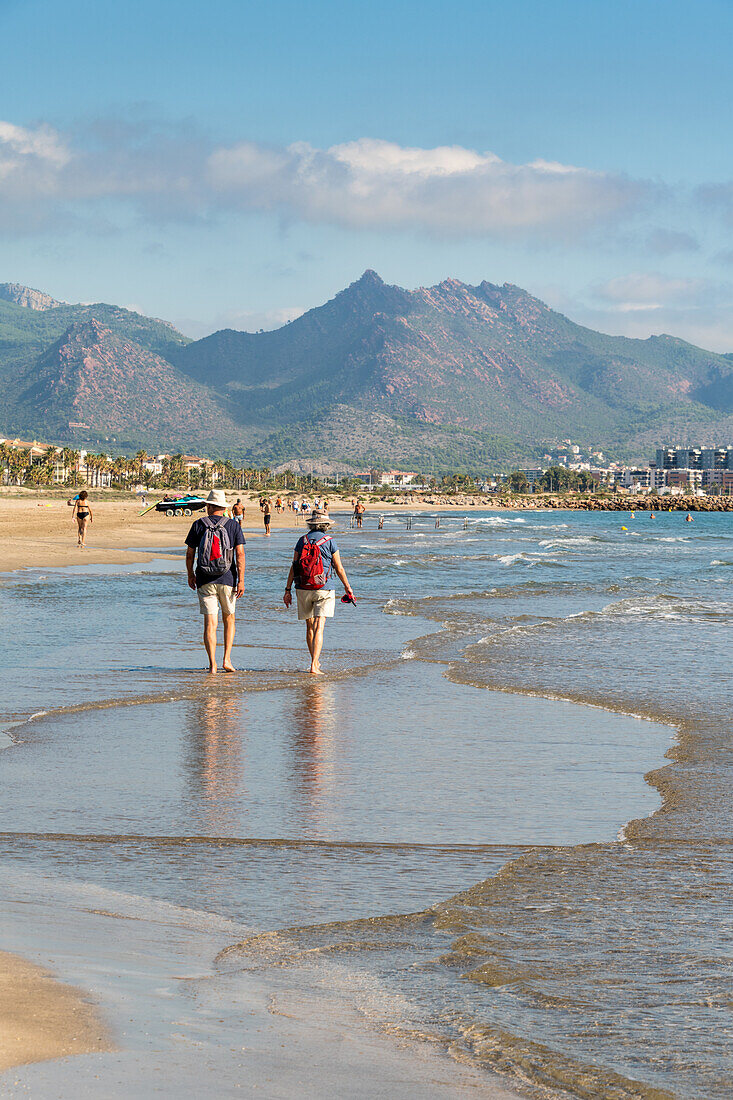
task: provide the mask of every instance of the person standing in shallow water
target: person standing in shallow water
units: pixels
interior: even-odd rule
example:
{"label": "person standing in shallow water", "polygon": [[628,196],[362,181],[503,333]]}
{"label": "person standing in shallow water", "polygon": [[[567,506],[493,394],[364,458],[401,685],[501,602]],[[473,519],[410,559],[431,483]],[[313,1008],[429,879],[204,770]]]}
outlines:
{"label": "person standing in shallow water", "polygon": [[[306,622],[306,642],[311,659],[310,673],[316,675],[321,674],[320,659],[323,643],[326,618],[333,617],[335,609],[335,593],[333,579],[334,572],[343,584],[345,592],[353,601],[353,593],[340,558],[340,554],[335,542],[329,533],[331,521],[326,513],[313,510],[307,521],[308,532],[300,538],[296,544],[283,598],[286,608],[290,608],[292,601],[292,584],[296,587],[298,619]],[[309,579],[303,575],[303,550],[306,545],[318,544],[322,565],[322,576]],[[315,587],[311,586],[314,580],[324,582]]]}
{"label": "person standing in shallow water", "polygon": [[88,525],[93,522],[92,510],[87,491],[83,490],[79,494],[74,506],[72,513],[72,519],[78,524],[78,540],[77,545],[82,549],[86,548],[85,542]]}
{"label": "person standing in shallow water", "polygon": [[[235,613],[236,599],[244,594],[245,552],[245,540],[239,521],[225,517],[226,497],[222,490],[212,490],[207,499],[207,518],[195,520],[186,538],[186,564],[189,587],[198,593],[200,613],[204,618],[204,644],[209,660],[209,673],[217,673],[216,655],[218,611],[221,606],[224,632],[224,651],[222,667],[225,672],[236,672],[230,657],[235,634]],[[202,556],[207,545],[207,535],[211,531],[210,557],[213,562],[220,561],[227,567],[213,576]],[[231,561],[226,558],[226,539],[231,549]],[[193,564],[198,552],[198,560],[195,570]]]}
{"label": "person standing in shallow water", "polygon": [[261,508],[263,512],[264,527],[266,536],[270,536],[271,514],[271,502],[269,498],[264,498],[261,504]]}

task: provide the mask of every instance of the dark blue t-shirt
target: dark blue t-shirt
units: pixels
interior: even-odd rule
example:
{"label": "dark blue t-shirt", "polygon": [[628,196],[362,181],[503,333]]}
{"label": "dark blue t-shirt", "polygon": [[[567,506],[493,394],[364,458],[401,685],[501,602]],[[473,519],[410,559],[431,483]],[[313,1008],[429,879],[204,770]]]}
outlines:
{"label": "dark blue t-shirt", "polygon": [[[237,520],[214,516],[209,518],[217,520],[226,527],[232,546],[245,545],[245,539],[240,525]],[[198,552],[199,546],[203,539],[206,528],[202,519],[197,519],[192,525],[184,543]],[[215,580],[215,583],[236,588],[238,580],[235,550],[231,568]],[[210,578],[201,578],[197,565],[196,572],[196,581],[198,585],[210,582]]]}
{"label": "dark blue t-shirt", "polygon": [[[332,572],[332,560],[333,556],[338,550],[335,541],[324,532],[312,531],[302,536],[297,542],[294,553],[294,559],[299,559],[301,549],[306,539],[311,542],[316,542],[325,537],[327,540],[320,548],[321,555],[326,575],[326,582],[322,588],[332,590],[334,587]],[[295,579],[295,587],[299,589],[298,579],[296,574]]]}

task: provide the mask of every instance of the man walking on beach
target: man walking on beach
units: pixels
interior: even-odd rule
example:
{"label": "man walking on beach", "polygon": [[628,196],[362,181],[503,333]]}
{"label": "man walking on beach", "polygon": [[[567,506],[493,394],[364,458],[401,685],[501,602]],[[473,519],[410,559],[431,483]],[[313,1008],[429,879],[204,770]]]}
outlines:
{"label": "man walking on beach", "polygon": [[236,502],[232,508],[232,516],[239,524],[241,529],[243,525],[243,521],[245,514],[245,506],[241,503],[241,498],[237,498]]}
{"label": "man walking on beach", "polygon": [[[187,547],[186,560],[189,587],[198,593],[200,612],[204,617],[204,644],[209,660],[209,673],[217,674],[216,651],[216,638],[219,606],[222,611],[224,634],[224,653],[222,667],[225,672],[236,672],[231,660],[231,652],[235,634],[235,610],[236,598],[244,594],[245,540],[239,521],[225,518],[226,498],[223,490],[212,490],[207,499],[207,517],[194,521],[185,541]],[[194,571],[194,560],[198,553],[198,559]]]}
{"label": "man walking on beach", "polygon": [[314,510],[307,520],[308,532],[299,539],[296,545],[283,599],[286,609],[291,606],[293,580],[296,588],[298,619],[306,621],[306,641],[311,659],[310,673],[316,675],[321,674],[320,661],[326,618],[333,617],[335,609],[335,592],[332,578],[334,571],[344,586],[346,602],[355,602],[336,544],[328,533],[332,523],[326,513]]}

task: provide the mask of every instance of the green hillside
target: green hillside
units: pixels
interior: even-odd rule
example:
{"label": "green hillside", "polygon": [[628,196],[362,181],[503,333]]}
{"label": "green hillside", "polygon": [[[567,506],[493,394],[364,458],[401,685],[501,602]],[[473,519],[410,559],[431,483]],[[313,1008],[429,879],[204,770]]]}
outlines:
{"label": "green hillside", "polygon": [[480,470],[534,463],[563,437],[601,447],[611,456],[639,461],[664,441],[725,442],[733,438],[733,360],[665,335],[636,340],[606,335],[576,324],[518,287],[485,282],[473,287],[452,279],[412,291],[385,284],[374,271],[369,271],[331,300],[273,332],[249,333],[225,330],[191,343],[168,324],[110,305],[64,305],[18,284],[3,284],[12,301],[0,300],[0,432],[37,435],[72,432],[69,423],[84,422],[103,437],[158,448],[190,447],[259,464],[279,464],[298,459],[318,463]]}

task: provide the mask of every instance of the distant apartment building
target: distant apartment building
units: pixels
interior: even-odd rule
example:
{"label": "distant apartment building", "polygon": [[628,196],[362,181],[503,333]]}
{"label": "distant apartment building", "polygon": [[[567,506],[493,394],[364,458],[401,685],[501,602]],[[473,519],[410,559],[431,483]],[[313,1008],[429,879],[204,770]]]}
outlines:
{"label": "distant apartment building", "polygon": [[619,487],[636,492],[650,492],[659,490],[667,485],[666,471],[655,466],[649,466],[644,468],[618,470],[617,481]]}
{"label": "distant apartment building", "polygon": [[702,471],[703,478],[702,484],[704,489],[720,491],[727,495],[733,493],[733,469],[707,469]]}
{"label": "distant apartment building", "polygon": [[678,489],[688,492],[695,492],[703,488],[703,470],[698,468],[687,468],[685,469],[669,469],[665,471],[657,471],[666,475],[666,484],[671,490]]}
{"label": "distant apartment building", "polygon": [[[213,483],[219,479],[219,474],[212,460],[196,456],[183,454],[180,459],[182,467],[187,476],[194,470],[199,471]],[[165,464],[171,460],[171,455],[163,453],[148,458],[143,464],[143,468],[153,477],[158,477],[162,475]]]}
{"label": "distant apartment building", "polygon": [[733,445],[712,447],[678,447],[666,446],[656,450],[656,464],[660,469],[669,470],[733,470]]}
{"label": "distant apartment building", "polygon": [[371,470],[356,474],[356,478],[371,487],[375,485],[379,486],[400,487],[405,487],[413,484],[418,476],[415,472],[396,471],[398,470],[386,471]]}

